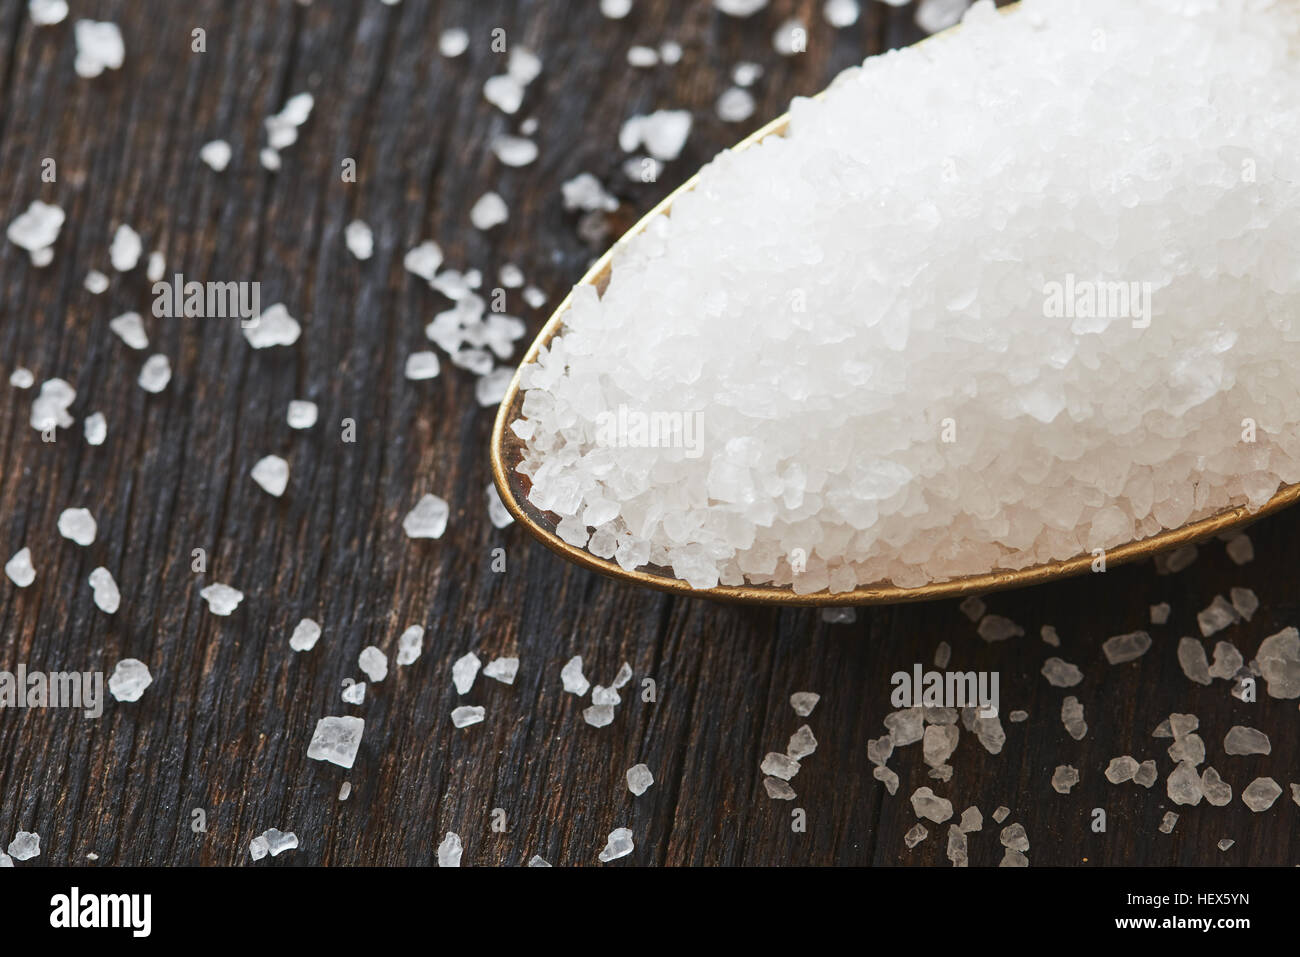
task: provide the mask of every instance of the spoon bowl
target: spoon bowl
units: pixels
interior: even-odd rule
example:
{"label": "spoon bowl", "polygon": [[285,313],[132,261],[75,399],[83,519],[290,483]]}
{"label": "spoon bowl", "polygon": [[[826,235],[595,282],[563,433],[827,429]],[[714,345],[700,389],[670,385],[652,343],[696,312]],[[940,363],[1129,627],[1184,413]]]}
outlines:
{"label": "spoon bowl", "polygon": [[[539,511],[528,501],[529,479],[515,470],[522,458],[524,444],[508,426],[521,417],[523,397],[520,382],[523,368],[536,361],[539,351],[560,333],[573,298],[571,292],[558,306],[524,356],[509,385],[496,416],[491,441],[491,461],[495,486],[509,514],[543,544],[567,559],[601,574],[659,590],[736,603],[815,606],[843,606],[896,603],[960,597],[1043,583],[1089,572],[1095,560],[1091,553],[1016,570],[1000,570],[907,588],[885,583],[860,586],[846,592],[796,593],[790,586],[750,585],[694,588],[664,568],[647,566],[631,571],[562,540],[556,533],[557,516]],[[1143,559],[1243,527],[1295,503],[1300,497],[1300,483],[1281,487],[1265,505],[1253,511],[1244,506],[1233,507],[1191,523],[1104,551],[1106,567]],[[661,201],[594,263],[578,283],[604,293],[615,256],[656,217],[669,213],[676,199],[696,187],[698,172]],[[768,137],[784,135],[790,114],[784,114],[754,132],[732,149],[745,150]],[[1015,4],[1000,9],[1006,14]]]}

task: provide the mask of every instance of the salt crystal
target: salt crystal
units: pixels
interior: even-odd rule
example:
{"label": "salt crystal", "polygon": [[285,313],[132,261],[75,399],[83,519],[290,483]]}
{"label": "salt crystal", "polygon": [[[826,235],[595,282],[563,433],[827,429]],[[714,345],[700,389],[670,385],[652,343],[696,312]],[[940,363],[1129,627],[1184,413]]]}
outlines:
{"label": "salt crystal", "polygon": [[119,70],[124,61],[124,45],[121,32],[115,23],[83,19],[75,22],[74,29],[76,52],[74,68],[78,76],[89,78],[98,77],[105,69]]}
{"label": "salt crystal", "polygon": [[6,853],[0,852],[0,869],[7,868],[13,868],[14,866],[12,858]]}
{"label": "salt crystal", "polygon": [[1253,544],[1250,538],[1244,534],[1240,534],[1230,540],[1227,544],[1225,550],[1231,560],[1238,565],[1243,565],[1253,560],[1254,556]]}
{"label": "salt crystal", "polygon": [[946,856],[955,867],[968,867],[968,838],[959,825],[950,825],[946,852]]}
{"label": "salt crystal", "polygon": [[228,166],[232,156],[231,145],[226,140],[217,139],[204,144],[199,151],[200,159],[213,170],[219,172],[224,171]]}
{"label": "salt crystal", "polygon": [[1276,698],[1289,699],[1300,697],[1300,634],[1295,627],[1289,627],[1263,639],[1256,654],[1260,675],[1266,680],[1268,696]]}
{"label": "salt crystal", "polygon": [[94,542],[97,534],[97,525],[91,513],[86,508],[69,508],[60,513],[57,524],[58,530],[62,536],[82,546],[88,546]]}
{"label": "salt crystal", "polygon": [[107,435],[107,427],[106,420],[103,414],[98,411],[87,416],[83,424],[84,438],[90,446],[99,446],[103,444]]}
{"label": "salt crystal", "polygon": [[923,759],[928,766],[935,767],[945,764],[957,746],[959,733],[958,727],[951,725],[943,726],[937,725],[931,725],[925,729],[923,737]]}
{"label": "salt crystal", "polygon": [[584,676],[582,670],[582,656],[573,656],[563,667],[560,673],[565,691],[581,696],[585,695],[590,687],[590,683]]}
{"label": "salt crystal", "polygon": [[17,367],[11,374],[9,378],[9,382],[11,386],[24,390],[30,388],[34,383],[34,376],[31,371],[23,367]]}
{"label": "salt crystal", "polygon": [[1159,826],[1159,830],[1163,833],[1168,834],[1172,832],[1179,816],[1176,812],[1169,811],[1165,813]]}
{"label": "salt crystal", "polygon": [[743,61],[736,64],[732,71],[732,80],[739,87],[750,87],[763,75],[763,67],[756,63]]}
{"label": "salt crystal", "polygon": [[399,635],[398,644],[398,649],[395,660],[398,666],[407,666],[413,664],[422,655],[425,630],[422,625],[412,625]]}
{"label": "salt crystal", "polygon": [[1192,733],[1175,737],[1175,742],[1167,751],[1170,759],[1177,763],[1185,762],[1195,766],[1202,764],[1205,759],[1205,744],[1199,735]]}
{"label": "salt crystal", "polygon": [[1143,761],[1139,766],[1133,777],[1133,781],[1143,787],[1148,789],[1153,786],[1158,778],[1158,773],[1156,761],[1149,759]]}
{"label": "salt crystal", "polygon": [[4,566],[6,575],[19,588],[29,587],[35,579],[36,573],[31,560],[30,548],[23,547],[9,559]]}
{"label": "salt crystal", "polygon": [[1225,838],[1218,841],[1217,846],[1219,850],[1225,852],[1231,848],[1235,843],[1235,841],[1231,839]]}
{"label": "salt crystal", "polygon": [[987,607],[983,600],[976,596],[968,596],[958,606],[960,611],[973,622],[977,623],[983,618],[987,611]]}
{"label": "salt crystal", "polygon": [[599,855],[599,861],[608,862],[626,856],[632,852],[634,848],[631,829],[626,828],[617,828],[608,835],[606,846]]}
{"label": "salt crystal", "polygon": [[1169,776],[1167,780],[1167,795],[1175,804],[1184,805],[1198,805],[1203,797],[1201,778],[1194,765],[1189,762],[1181,762]]}
{"label": "salt crystal", "polygon": [[789,780],[797,774],[801,766],[799,761],[784,754],[769,752],[764,758],[760,765],[760,769],[763,774],[780,778],[784,780]]}
{"label": "salt crystal", "polygon": [[614,211],[619,206],[617,199],[607,192],[599,179],[587,172],[583,172],[561,184],[562,200],[565,210],[575,210],[592,211],[597,210]]}
{"label": "salt crystal", "polygon": [[289,465],[282,457],[270,455],[262,458],[254,465],[250,472],[250,476],[256,484],[269,494],[275,497],[281,497],[286,489],[289,477]]}
{"label": "salt crystal", "polygon": [[873,767],[873,777],[884,784],[889,794],[894,796],[897,792],[899,787],[899,779],[897,774],[889,768],[882,766]]}
{"label": "salt crystal", "polygon": [[1230,785],[1224,782],[1214,767],[1207,767],[1201,775],[1201,787],[1205,798],[1212,806],[1225,806],[1230,803],[1232,796],[1232,789]]}
{"label": "salt crystal", "polygon": [[364,703],[367,686],[366,682],[358,682],[347,679],[341,692],[341,699],[346,703],[356,705],[360,705]]}
{"label": "salt crystal", "polygon": [[403,261],[404,269],[428,281],[433,279],[439,267],[443,262],[443,254],[440,247],[431,240],[426,240],[410,250],[405,254]]}
{"label": "salt crystal", "polygon": [[936,648],[933,661],[936,668],[941,670],[946,669],[951,659],[951,647],[949,643],[942,640]]}
{"label": "salt crystal", "polygon": [[512,685],[516,678],[519,666],[519,658],[515,657],[494,658],[482,671],[484,676],[508,685]]}
{"label": "salt crystal", "polygon": [[971,806],[962,812],[959,826],[962,832],[967,833],[973,833],[981,831],[983,826],[983,815],[976,806]]}
{"label": "salt crystal", "polygon": [[823,15],[827,23],[836,29],[850,27],[857,22],[860,14],[860,10],[857,0],[827,0],[823,6]]}
{"label": "salt crystal", "polygon": [[297,341],[301,333],[301,326],[282,303],[275,303],[252,320],[243,325],[243,334],[253,348],[260,349],[291,345]]}
{"label": "salt crystal", "polygon": [[1239,725],[1234,725],[1225,736],[1224,743],[1225,752],[1229,755],[1271,754],[1271,742],[1266,734],[1253,728]]}
{"label": "salt crystal", "polygon": [[29,0],[28,8],[30,17],[34,25],[40,26],[57,24],[65,19],[69,12],[66,0]]}
{"label": "salt crystal", "polygon": [[1260,603],[1258,598],[1254,591],[1248,588],[1232,587],[1230,591],[1230,600],[1235,611],[1246,621],[1250,621],[1254,614],[1258,610]]}
{"label": "salt crystal", "polygon": [[296,848],[300,845],[297,836],[292,832],[282,832],[274,827],[264,832],[262,836],[266,843],[268,851],[273,858],[284,852]]}
{"label": "salt crystal", "polygon": [[244,594],[240,591],[224,584],[216,583],[202,589],[200,595],[207,603],[211,612],[219,616],[229,616],[243,600]]}
{"label": "salt crystal", "polygon": [[829,624],[851,624],[855,623],[857,618],[855,609],[848,607],[829,607],[821,609],[820,614],[821,619]]}
{"label": "salt crystal", "polygon": [[1005,806],[1000,806],[993,812],[992,817],[995,822],[1000,824],[1010,815],[1010,809]]}
{"label": "salt crystal", "polygon": [[439,497],[431,494],[425,494],[403,520],[403,529],[409,538],[441,538],[445,531],[449,516],[449,507],[446,501]]}
{"label": "salt crystal", "polygon": [[155,283],[161,281],[166,271],[166,259],[160,251],[154,251],[150,253],[146,268],[146,277],[150,282]]}
{"label": "salt crystal", "polygon": [[895,748],[903,747],[921,740],[924,734],[923,721],[923,714],[919,708],[911,708],[894,712],[886,716],[883,722],[888,729]]}
{"label": "salt crystal", "polygon": [[348,716],[329,716],[320,719],[317,723],[308,750],[308,758],[315,760],[324,760],[348,769],[352,768],[360,745],[365,725],[364,720],[358,717]]}
{"label": "salt crystal", "polygon": [[8,846],[7,852],[16,861],[24,861],[40,856],[40,838],[38,833],[19,830]]}
{"label": "salt crystal", "polygon": [[512,167],[521,167],[529,165],[537,158],[538,149],[535,143],[527,138],[510,135],[502,135],[495,138],[491,144],[491,150],[503,164]]}
{"label": "salt crystal", "polygon": [[904,842],[908,849],[912,849],[927,838],[929,832],[923,825],[918,822],[904,835]]}
{"label": "salt crystal", "polygon": [[1068,734],[1076,740],[1081,740],[1087,735],[1087,725],[1084,719],[1084,707],[1074,696],[1067,696],[1064,700],[1062,706],[1062,722]]}
{"label": "salt crystal", "polygon": [[1171,610],[1171,606],[1167,603],[1160,603],[1149,607],[1150,620],[1152,624],[1157,624],[1161,625],[1166,624],[1169,618]]}
{"label": "salt crystal", "polygon": [[915,21],[918,27],[928,34],[934,34],[957,24],[961,19],[963,14],[971,4],[971,0],[920,0],[915,17]]}
{"label": "salt crystal", "polygon": [[170,381],[172,373],[169,360],[165,355],[156,354],[149,357],[145,362],[142,367],[137,380],[141,388],[152,394],[158,394],[165,390]]}
{"label": "salt crystal", "polygon": [[679,156],[689,136],[693,118],[688,110],[661,110],[648,115],[633,116],[623,123],[619,135],[619,145],[626,152],[633,152],[642,147],[654,158],[661,161],[671,161]]}
{"label": "salt crystal", "polygon": [[514,373],[512,369],[502,368],[489,373],[480,378],[476,384],[475,393],[476,400],[480,406],[489,407],[498,405],[505,396]]}
{"label": "salt crystal", "polygon": [[455,661],[452,667],[452,679],[458,693],[463,695],[469,692],[481,667],[481,661],[475,653],[469,652]]}
{"label": "salt crystal", "polygon": [[98,270],[91,270],[87,272],[83,284],[85,289],[94,295],[100,295],[109,288],[110,282],[107,276]]}
{"label": "salt crystal", "polygon": [[743,88],[739,87],[732,87],[722,93],[716,102],[715,109],[719,118],[726,122],[742,122],[750,118],[754,113],[756,105],[753,95]]}
{"label": "salt crystal", "polygon": [[1111,759],[1105,772],[1106,779],[1113,784],[1131,781],[1139,768],[1138,762],[1129,755],[1125,755]]}
{"label": "salt crystal", "polygon": [[127,224],[120,224],[115,232],[109,250],[110,261],[114,269],[120,272],[125,272],[134,269],[138,262],[143,251],[143,247],[139,234]]}
{"label": "salt crystal", "polygon": [[1119,635],[1109,638],[1102,644],[1102,650],[1108,662],[1112,665],[1130,662],[1144,655],[1151,646],[1151,637],[1146,631],[1135,631],[1135,632]]}
{"label": "salt crystal", "polygon": [[361,220],[352,220],[345,228],[344,233],[345,245],[355,258],[361,261],[369,260],[372,256],[374,251],[374,240],[373,233],[368,224]]}
{"label": "salt crystal", "polygon": [[985,616],[979,623],[977,630],[981,638],[988,642],[994,642],[1024,635],[1024,630],[1014,622],[1002,616],[989,614]]}
{"label": "salt crystal", "polygon": [[250,857],[255,861],[261,860],[266,857],[269,849],[266,839],[263,835],[258,835],[250,841],[249,848]]}
{"label": "salt crystal", "polygon": [[421,381],[437,377],[440,373],[440,363],[437,355],[431,351],[419,351],[408,356],[405,366],[405,375],[408,380]]}
{"label": "salt crystal", "polygon": [[804,724],[790,737],[787,747],[787,754],[791,759],[799,760],[815,752],[817,747],[817,742],[810,727]]}
{"label": "salt crystal", "polygon": [[91,572],[88,581],[92,589],[94,604],[107,614],[115,614],[120,605],[120,591],[112,575],[106,568],[98,567]]}
{"label": "salt crystal", "polygon": [[654,48],[638,45],[634,45],[628,49],[626,57],[628,64],[635,68],[650,68],[659,64],[659,54]]}
{"label": "salt crystal", "polygon": [[1242,791],[1242,800],[1250,810],[1257,813],[1268,810],[1282,792],[1281,788],[1272,777],[1258,777]]}
{"label": "salt crystal", "polygon": [[311,428],[317,422],[318,412],[316,404],[305,400],[291,400],[288,406],[286,418],[289,427],[298,430]]}
{"label": "salt crystal", "polygon": [[109,328],[129,347],[136,350],[143,350],[148,347],[149,341],[144,329],[140,314],[134,312],[127,312],[109,321]]}
{"label": "salt crystal", "polygon": [[776,800],[792,800],[796,798],[797,794],[788,782],[774,777],[764,777],[763,784],[769,798]]}
{"label": "salt crystal", "polygon": [[463,844],[458,834],[448,831],[438,846],[437,851],[437,862],[439,867],[460,867],[463,850]]}
{"label": "salt crystal", "polygon": [[551,867],[552,865],[539,855],[534,855],[527,863],[527,867]]}
{"label": "salt crystal", "polygon": [[388,673],[388,663],[387,656],[376,646],[371,645],[362,650],[358,659],[358,664],[361,670],[372,682],[382,682]]}
{"label": "salt crystal", "polygon": [[503,503],[494,483],[489,482],[485,489],[487,501],[487,509],[490,522],[496,529],[504,528],[513,523],[514,519]]}
{"label": "salt crystal", "polygon": [[780,56],[792,56],[806,51],[807,35],[807,30],[802,21],[797,18],[792,18],[784,21],[779,25],[773,35],[773,48]]}
{"label": "salt crystal", "polygon": [[646,764],[640,763],[629,769],[626,773],[627,787],[636,796],[642,795],[654,782],[653,776]]}
{"label": "salt crystal", "polygon": [[317,644],[322,632],[320,625],[311,618],[303,618],[296,625],[289,639],[289,645],[294,652],[304,652],[312,649]]}
{"label": "salt crystal", "polygon": [[27,209],[11,222],[6,233],[8,239],[28,252],[34,257],[39,252],[50,249],[57,238],[65,219],[65,214],[61,207],[36,200],[32,202]]}
{"label": "salt crystal", "polygon": [[724,14],[739,18],[749,17],[766,6],[769,0],[713,0],[714,7]]}
{"label": "salt crystal", "polygon": [[1199,719],[1194,714],[1172,713],[1168,720],[1171,737],[1179,739],[1195,731],[1199,726]]}
{"label": "salt crystal", "polygon": [[314,96],[307,91],[293,95],[286,101],[280,112],[269,117],[264,122],[268,139],[268,150],[276,152],[294,144],[298,137],[298,130],[308,119],[314,107]]}
{"label": "salt crystal", "polygon": [[1044,663],[1041,670],[1042,675],[1055,687],[1074,687],[1083,681],[1083,674],[1077,666],[1067,662],[1058,657],[1049,657]]}
{"label": "salt crystal", "polygon": [[451,712],[453,725],[457,728],[463,728],[481,722],[485,719],[485,708],[480,706],[459,706]]}
{"label": "salt crystal", "polygon": [[1040,630],[1040,636],[1043,642],[1053,647],[1060,647],[1060,639],[1055,627],[1048,625],[1044,625]]}
{"label": "salt crystal", "polygon": [[601,14],[609,19],[619,20],[625,18],[631,10],[633,5],[633,0],[600,0],[599,7]]}
{"label": "salt crystal", "polygon": [[1197,620],[1202,636],[1208,637],[1238,621],[1239,617],[1235,609],[1220,595],[1216,595],[1210,606],[1198,613]]}
{"label": "salt crystal", "polygon": [[108,682],[109,691],[115,700],[122,702],[137,702],[153,680],[149,669],[144,662],[133,658],[127,658],[118,662]]}
{"label": "salt crystal", "polygon": [[1290,786],[1294,803],[1300,806],[1300,783],[1291,783]]}
{"label": "salt crystal", "polygon": [[999,840],[1002,846],[1023,853],[1030,849],[1030,844],[1024,826],[1018,823],[1014,823],[1002,829]]}
{"label": "salt crystal", "polygon": [[920,787],[911,795],[910,802],[917,817],[928,819],[935,823],[942,823],[950,818],[954,812],[950,800],[936,796],[929,787]]}
{"label": "salt crystal", "polygon": [[999,867],[1028,867],[1028,859],[1024,853],[1010,848],[1006,848],[1002,859],[999,864]]}
{"label": "salt crystal", "polygon": [[[501,285],[507,289],[518,288],[524,284],[525,278],[521,269],[515,263],[505,263],[499,268],[498,277]],[[580,174],[581,176],[590,174]]]}
{"label": "salt crystal", "polygon": [[532,308],[537,309],[542,307],[546,301],[546,296],[544,292],[536,286],[528,285],[523,290],[522,295],[526,303]]}
{"label": "salt crystal", "polygon": [[507,221],[509,215],[507,206],[501,196],[495,192],[489,191],[479,198],[472,207],[469,214],[471,223],[476,229],[485,231]]}
{"label": "salt crystal", "polygon": [[461,56],[469,47],[469,35],[463,28],[450,28],[443,31],[439,37],[439,50],[442,55],[449,58],[455,58]]}
{"label": "salt crystal", "polygon": [[1180,666],[1187,677],[1198,684],[1207,685],[1211,683],[1211,674],[1204,647],[1199,640],[1189,637],[1182,637],[1179,642],[1177,649],[1177,656]]}
{"label": "salt crystal", "polygon": [[1051,779],[1051,784],[1054,790],[1062,794],[1068,794],[1073,786],[1079,782],[1079,772],[1071,766],[1061,765],[1056,768]]}

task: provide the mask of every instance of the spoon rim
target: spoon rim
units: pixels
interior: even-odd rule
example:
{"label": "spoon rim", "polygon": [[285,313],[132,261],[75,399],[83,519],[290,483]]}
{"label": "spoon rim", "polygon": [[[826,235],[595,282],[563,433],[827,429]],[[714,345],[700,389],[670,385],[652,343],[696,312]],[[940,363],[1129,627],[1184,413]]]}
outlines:
{"label": "spoon rim", "polygon": [[[703,167],[676,188],[644,215],[591,265],[546,321],[517,366],[496,413],[491,436],[490,455],[494,486],[511,517],[550,550],[581,566],[605,576],[670,593],[740,604],[830,607],[918,602],[983,594],[1060,580],[1089,572],[1097,558],[1090,552],[1025,568],[999,570],[908,588],[882,583],[859,586],[849,591],[797,593],[788,585],[721,585],[699,589],[670,574],[628,569],[560,539],[553,530],[543,525],[544,515],[528,503],[515,481],[523,479],[506,460],[506,453],[518,451],[523,443],[508,427],[520,416],[522,371],[561,330],[577,288],[590,285],[603,295],[615,256],[657,217],[668,213],[677,199],[697,186]],[[1207,539],[1230,528],[1243,527],[1300,501],[1300,483],[1282,486],[1264,505],[1253,511],[1246,505],[1235,506],[1182,526],[1104,550],[1105,568],[1147,558]],[[747,149],[770,136],[784,134],[791,118],[789,111],[763,125],[730,149],[733,153]],[[919,42],[916,47],[957,30],[957,26]],[[998,9],[1007,14],[1019,3]],[[822,98],[824,90],[810,99]]]}

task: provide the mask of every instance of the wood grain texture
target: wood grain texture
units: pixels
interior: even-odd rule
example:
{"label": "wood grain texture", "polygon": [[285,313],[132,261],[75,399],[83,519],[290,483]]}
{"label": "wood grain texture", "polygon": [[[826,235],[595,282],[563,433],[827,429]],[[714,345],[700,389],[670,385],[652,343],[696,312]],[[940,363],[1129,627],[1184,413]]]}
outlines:
{"label": "wood grain texture", "polygon": [[[1028,829],[1033,864],[1300,864],[1299,810],[1285,794],[1268,813],[1251,814],[1237,795],[1258,774],[1300,781],[1296,701],[1237,702],[1225,683],[1196,687],[1177,669],[1175,646],[1214,595],[1243,584],[1261,595],[1261,613],[1224,634],[1251,657],[1261,638],[1296,620],[1300,514],[1285,514],[1253,529],[1257,560],[1237,568],[1215,542],[1176,577],[1141,566],[988,599],[1030,634],[988,646],[953,603],[860,610],[854,625],[829,625],[811,611],[732,608],[629,588],[566,565],[515,528],[492,529],[485,508],[491,411],[476,405],[473,378],[447,363],[437,380],[405,381],[405,356],[427,346],[421,329],[447,302],[401,268],[406,249],[436,237],[453,269],[518,263],[556,302],[598,251],[560,204],[559,184],[586,169],[621,197],[614,235],[721,149],[867,54],[918,39],[909,11],[867,1],[857,26],[833,32],[812,0],[777,0],[749,21],[726,19],[701,0],[639,0],[626,21],[609,22],[588,2],[290,0],[73,0],[73,15],[118,21],[127,44],[124,68],[87,81],[73,74],[72,22],[35,29],[21,0],[0,0],[0,211],[6,224],[37,198],[62,205],[69,215],[51,265],[38,271],[11,242],[0,248],[0,372],[20,365],[75,385],[77,426],[48,445],[27,423],[32,394],[0,384],[0,560],[29,545],[39,578],[25,591],[0,578],[0,669],[105,670],[126,656],[146,660],[156,680],[136,705],[110,701],[98,721],[67,711],[0,711],[0,847],[20,828],[41,833],[41,864],[209,864],[248,864],[247,842],[270,826],[298,833],[300,849],[258,866],[430,864],[446,830],[462,835],[465,864],[593,864],[612,828],[631,827],[637,850],[615,865],[944,864],[945,826],[911,852],[901,838],[916,820],[905,796],[921,784],[985,814],[985,830],[969,840],[972,864],[994,864],[1002,855],[990,814],[1001,803]],[[995,757],[963,733],[950,784],[929,781],[916,745],[890,760],[904,782],[893,798],[872,778],[865,743],[883,732],[892,672],[930,661],[940,640],[952,643],[954,668],[1000,671],[1007,746]],[[305,330],[292,348],[252,351],[232,319],[153,320],[144,272],[111,273],[106,249],[117,223],[129,222],[188,279],[262,282],[263,303],[283,301]],[[1185,808],[1172,836],[1158,833],[1170,763],[1150,731],[1173,710],[1197,713],[1212,763],[1235,788],[1232,806]],[[652,185],[625,177],[616,133],[626,116],[668,106],[692,109],[697,121],[684,154]],[[796,802],[769,801],[757,765],[801,724],[787,700],[803,689],[823,695],[809,722],[821,744],[795,779]],[[494,27],[540,53],[547,65],[513,120],[484,102],[481,84],[503,66],[487,44]],[[579,653],[593,682],[608,683],[623,660],[636,672],[611,727],[592,729],[580,717],[586,702],[561,691],[559,668]],[[397,636],[412,623],[428,628],[424,657],[370,688],[361,708],[338,698],[365,645],[395,654]],[[152,350],[169,356],[175,375],[165,394],[150,397],[135,384],[142,360],[108,331],[109,319],[129,309],[144,312]],[[257,165],[265,118],[303,89],[314,93],[317,108],[276,175]],[[351,772],[305,757],[318,718],[350,712],[366,718],[365,742]],[[1089,736],[1076,743],[1060,727],[1061,698],[1038,674],[1053,652],[1082,667]],[[753,122],[726,125],[711,110],[738,60],[764,65]],[[1145,625],[1155,601],[1175,607],[1148,655],[1132,665],[1107,666],[1100,640]],[[463,699],[451,687],[450,663],[466,652],[522,658],[513,687],[481,678]],[[411,542],[400,520],[426,491],[449,499],[453,516],[443,540]],[[540,159],[521,170],[500,165],[489,141],[536,115]],[[1157,757],[1163,780],[1151,791],[1103,780],[1110,757]],[[635,72],[623,60],[627,46],[672,38],[686,49],[680,65]],[[247,477],[254,461],[283,454],[293,471],[284,499],[271,499]],[[55,532],[60,511],[85,505],[99,520],[99,539],[83,550]],[[1237,722],[1271,734],[1271,756],[1224,757],[1222,737]],[[490,188],[510,204],[510,222],[484,235],[468,226],[469,207]],[[783,60],[770,47],[775,24],[794,14],[809,24],[809,52]],[[123,587],[122,610],[110,618],[94,607],[86,578],[103,564]],[[209,614],[198,590],[216,580],[241,588],[248,597],[229,619]],[[343,226],[357,217],[374,227],[375,257],[360,263],[344,249]],[[293,397],[318,402],[321,422],[306,433],[288,429],[284,411]],[[235,148],[230,169],[216,174],[198,160],[201,144],[220,136]],[[292,654],[287,637],[303,615],[325,630],[313,652]],[[441,29],[470,28],[470,51],[453,61],[436,53]],[[80,420],[97,409],[108,417],[109,441],[95,449],[82,440]],[[640,799],[627,792],[623,773],[644,761],[657,781]],[[461,702],[486,706],[486,722],[456,731],[448,714]],[[1049,788],[1053,767],[1068,762],[1083,778],[1069,797]],[[81,284],[92,267],[113,275],[110,291],[94,297]],[[537,330],[545,317],[510,293],[510,308]],[[1042,624],[1060,629],[1059,653],[1037,641]],[[1088,830],[1093,807],[1108,810],[1106,834]],[[208,833],[190,831],[192,808],[206,809]],[[207,53],[190,52],[191,30],[207,30]],[[792,804],[807,812],[807,832],[791,831]],[[58,161],[58,182],[40,181],[44,157]],[[207,573],[191,572],[192,549],[208,551]],[[491,549],[506,549],[506,573],[491,571]],[[340,441],[342,419],[356,420],[357,442]],[[357,183],[339,177],[346,157],[357,160]],[[492,809],[505,810],[508,831],[491,831]],[[644,678],[656,681],[657,701],[639,699]]]}

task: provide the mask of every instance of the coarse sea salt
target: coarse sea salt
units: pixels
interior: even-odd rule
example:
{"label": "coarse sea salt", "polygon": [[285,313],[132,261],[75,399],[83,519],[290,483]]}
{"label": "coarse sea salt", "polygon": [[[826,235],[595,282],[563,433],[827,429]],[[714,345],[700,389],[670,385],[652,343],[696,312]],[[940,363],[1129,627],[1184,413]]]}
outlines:
{"label": "coarse sea salt", "polygon": [[109,692],[119,702],[137,702],[153,680],[151,673],[146,664],[138,659],[129,658],[119,661],[108,681]]}
{"label": "coarse sea salt", "polygon": [[97,607],[108,614],[115,614],[120,606],[120,591],[111,573],[105,568],[101,566],[94,569],[89,576],[88,582],[92,589],[93,599]]}
{"label": "coarse sea salt", "polygon": [[23,547],[6,562],[4,569],[7,577],[19,588],[29,587],[34,581],[36,577],[36,572],[31,559],[31,552],[29,547]]}
{"label": "coarse sea salt", "polygon": [[[606,291],[578,286],[559,333],[522,372],[524,460],[532,505],[557,516],[561,538],[580,547],[598,542],[624,569],[663,566],[695,587],[776,583],[806,594],[886,581],[902,587],[1061,560],[1141,539],[1236,505],[1260,508],[1284,482],[1300,482],[1300,347],[1297,215],[1300,211],[1300,11],[1292,4],[1236,0],[1190,5],[1180,0],[1027,0],[1009,15],[977,3],[958,32],[846,71],[819,100],[795,100],[788,133],[739,153],[723,152],[703,171],[696,187],[617,251]],[[682,137],[642,117],[624,127],[623,147],[678,145]],[[593,502],[616,505],[598,526],[582,519]],[[1241,441],[1244,418],[1256,422],[1255,442]]]}

